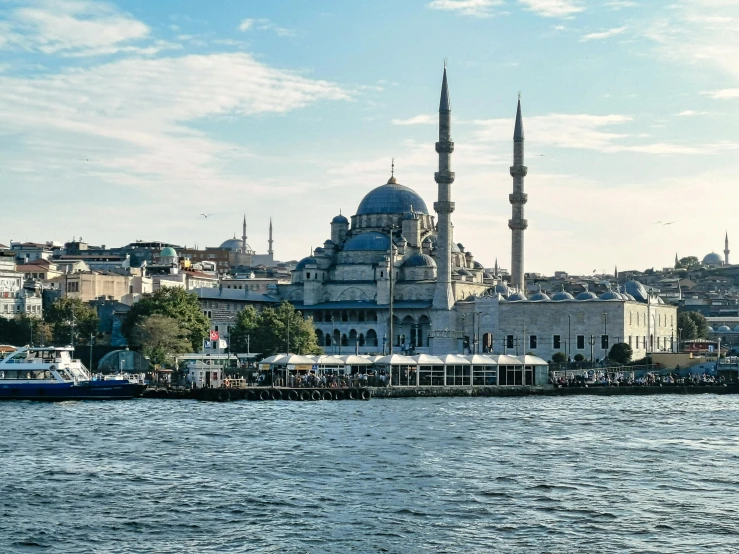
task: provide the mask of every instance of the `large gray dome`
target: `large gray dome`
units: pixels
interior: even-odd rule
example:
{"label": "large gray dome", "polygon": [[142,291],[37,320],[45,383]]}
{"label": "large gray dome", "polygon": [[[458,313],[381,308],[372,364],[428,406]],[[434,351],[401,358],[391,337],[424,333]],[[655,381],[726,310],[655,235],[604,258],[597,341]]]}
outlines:
{"label": "large gray dome", "polygon": [[[235,252],[236,251],[242,248],[243,244],[242,240],[234,237],[223,242],[220,246],[221,249],[227,249]],[[245,249],[250,250],[248,243]]]}
{"label": "large gray dome", "polygon": [[436,268],[437,266],[435,261],[430,256],[423,254],[415,254],[407,259],[402,265],[402,267],[423,267]]}
{"label": "large gray dome", "polygon": [[412,210],[417,213],[428,214],[428,210],[426,205],[422,198],[413,190],[405,186],[398,184],[392,176],[387,184],[378,187],[369,192],[360,203],[356,215],[377,214],[405,214]]}
{"label": "large gray dome", "polygon": [[371,231],[369,232],[362,233],[351,238],[344,244],[343,251],[388,251],[390,246],[390,241],[388,236],[379,232]]}
{"label": "large gray dome", "polygon": [[703,258],[702,263],[704,265],[712,266],[719,265],[723,265],[723,257],[719,254],[713,252],[708,254]]}

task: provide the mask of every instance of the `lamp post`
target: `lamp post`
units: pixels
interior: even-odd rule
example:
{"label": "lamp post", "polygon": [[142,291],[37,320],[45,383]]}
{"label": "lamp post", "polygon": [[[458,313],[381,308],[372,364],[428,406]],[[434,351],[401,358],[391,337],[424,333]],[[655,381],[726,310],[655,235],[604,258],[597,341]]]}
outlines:
{"label": "lamp post", "polygon": [[396,225],[390,225],[386,230],[389,240],[389,310],[389,350],[389,354],[393,355],[394,329],[393,314],[394,300],[394,255],[393,232],[397,227]]}
{"label": "lamp post", "polygon": [[333,315],[331,316],[332,330],[331,334],[332,344],[332,354],[336,353],[335,335],[336,336],[335,320]]}
{"label": "lamp post", "polygon": [[386,355],[386,348],[387,336],[385,335],[383,335],[382,340],[382,348],[383,356]]}
{"label": "lamp post", "polygon": [[607,312],[603,312],[604,320],[604,332],[603,343],[604,355],[603,357],[604,361],[607,357],[608,343],[608,335],[607,326],[608,316]]}
{"label": "lamp post", "polygon": [[94,335],[92,332],[90,335],[90,341],[89,362],[89,371],[91,375],[92,373],[92,368],[93,348]]}
{"label": "lamp post", "polygon": [[567,351],[567,361],[569,365],[569,363],[571,355],[571,314],[568,314],[568,330]]}
{"label": "lamp post", "polygon": [[[480,331],[480,321],[482,312],[478,311],[479,312],[473,312],[473,346],[474,344],[473,353],[475,354],[479,353]],[[475,320],[474,315],[477,315],[477,331],[475,331],[475,325],[474,327]]]}

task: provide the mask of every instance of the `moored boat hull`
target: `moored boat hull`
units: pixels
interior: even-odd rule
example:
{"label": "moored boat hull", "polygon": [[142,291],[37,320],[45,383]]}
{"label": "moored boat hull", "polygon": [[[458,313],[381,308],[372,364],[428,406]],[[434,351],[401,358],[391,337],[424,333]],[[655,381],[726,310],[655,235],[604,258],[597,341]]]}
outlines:
{"label": "moored boat hull", "polygon": [[77,384],[71,383],[0,383],[0,400],[29,400],[52,401],[79,400],[98,400],[129,399],[142,396],[146,386],[136,383],[108,381],[94,381]]}

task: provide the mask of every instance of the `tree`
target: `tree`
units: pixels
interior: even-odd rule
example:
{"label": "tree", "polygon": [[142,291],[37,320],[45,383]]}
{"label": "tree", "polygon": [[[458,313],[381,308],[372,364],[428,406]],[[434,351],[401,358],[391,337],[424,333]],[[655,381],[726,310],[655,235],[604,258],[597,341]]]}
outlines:
{"label": "tree", "polygon": [[257,329],[259,320],[259,315],[256,309],[252,306],[247,306],[236,314],[236,320],[229,333],[229,345],[230,351],[244,353],[249,352],[254,350],[254,340],[256,336],[255,330]]}
{"label": "tree", "polygon": [[49,326],[51,334],[49,338],[52,344],[57,345],[77,344],[79,342],[86,343],[91,335],[97,334],[98,324],[98,317],[96,311],[80,299],[68,297],[63,297],[56,300],[44,310],[44,322]]}
{"label": "tree", "polygon": [[173,360],[175,356],[189,351],[192,348],[186,332],[175,319],[156,314],[140,318],[131,332],[131,344],[136,348],[154,364],[160,364]]}
{"label": "tree", "polygon": [[693,269],[701,266],[700,262],[697,257],[693,256],[687,256],[679,259],[676,268],[683,268],[687,270]]}
{"label": "tree", "polygon": [[246,337],[249,336],[249,345],[250,351],[267,356],[288,351],[288,336],[289,338],[289,351],[293,353],[306,354],[319,354],[323,352],[318,344],[312,319],[304,319],[301,313],[295,310],[289,302],[283,302],[276,308],[269,307],[257,313],[252,307],[247,307],[239,313],[235,326],[231,330],[230,334],[232,351],[244,352],[246,348]]}
{"label": "tree", "polygon": [[0,318],[0,344],[20,345],[31,344],[44,344],[47,339],[51,337],[50,328],[41,319],[25,314],[20,314],[11,319]]}
{"label": "tree", "polygon": [[698,312],[692,311],[682,311],[678,313],[677,322],[681,340],[691,340],[706,337],[708,332],[708,326],[706,318]]}
{"label": "tree", "polygon": [[557,352],[552,355],[552,361],[559,364],[564,363],[567,361],[567,355],[563,352],[559,351],[561,352]]}
{"label": "tree", "polygon": [[614,361],[621,364],[626,364],[631,360],[633,353],[632,347],[629,344],[621,342],[622,343],[617,343],[612,346],[607,357]]}
{"label": "tree", "polygon": [[208,335],[210,328],[209,320],[202,312],[197,295],[178,287],[164,287],[151,294],[146,295],[133,305],[122,327],[122,331],[129,341],[133,343],[133,331],[136,326],[143,318],[153,315],[160,315],[175,320],[180,328],[184,331],[190,344],[190,351],[198,352],[202,347],[203,341]]}
{"label": "tree", "polygon": [[579,363],[580,362],[584,361],[585,358],[583,354],[582,354],[579,353],[574,356],[574,361]]}

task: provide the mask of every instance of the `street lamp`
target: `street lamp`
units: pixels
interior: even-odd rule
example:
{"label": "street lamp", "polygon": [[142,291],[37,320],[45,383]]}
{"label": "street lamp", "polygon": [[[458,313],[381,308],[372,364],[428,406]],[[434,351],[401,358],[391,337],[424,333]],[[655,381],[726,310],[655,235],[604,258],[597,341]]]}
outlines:
{"label": "street lamp", "polygon": [[568,314],[568,331],[567,352],[567,359],[568,363],[569,363],[571,356],[571,314]]}
{"label": "street lamp", "polygon": [[607,358],[608,342],[608,335],[607,326],[608,316],[607,312],[603,312],[604,320],[604,335],[602,343],[603,343],[604,355],[603,359]]}
{"label": "street lamp", "polygon": [[[479,349],[480,329],[480,321],[482,312],[478,311],[479,312],[473,312],[473,353],[477,354]],[[475,315],[477,315],[477,331],[475,331]]]}
{"label": "street lamp", "polygon": [[384,334],[382,338],[382,348],[383,356],[386,355],[386,348],[387,336]]}

